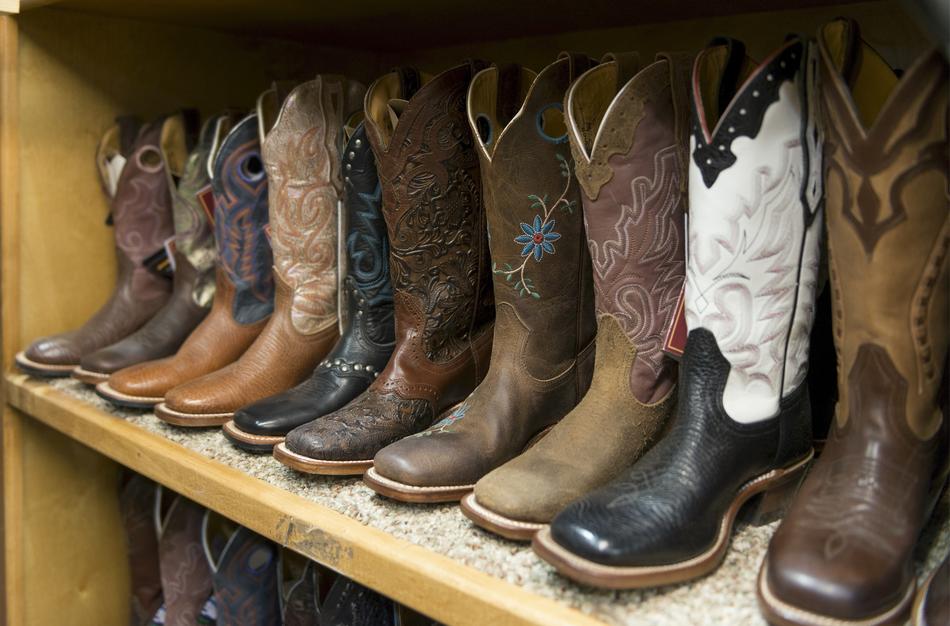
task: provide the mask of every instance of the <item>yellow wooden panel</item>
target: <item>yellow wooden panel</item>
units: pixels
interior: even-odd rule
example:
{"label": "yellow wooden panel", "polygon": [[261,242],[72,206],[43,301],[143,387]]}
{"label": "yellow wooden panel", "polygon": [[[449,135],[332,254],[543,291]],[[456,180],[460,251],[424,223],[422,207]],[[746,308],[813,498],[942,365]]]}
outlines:
{"label": "yellow wooden panel", "polygon": [[458,626],[595,626],[601,622],[553,601],[375,529],[320,505],[273,486],[98,409],[42,383],[19,374],[7,374],[5,390],[10,403],[37,420],[245,526],[437,620]]}

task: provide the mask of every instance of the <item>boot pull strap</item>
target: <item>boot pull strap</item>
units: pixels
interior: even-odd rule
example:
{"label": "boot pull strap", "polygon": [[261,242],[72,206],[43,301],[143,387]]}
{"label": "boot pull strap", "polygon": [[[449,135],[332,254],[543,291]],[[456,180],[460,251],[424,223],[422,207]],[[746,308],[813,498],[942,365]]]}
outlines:
{"label": "boot pull strap", "polygon": [[[674,134],[680,155],[681,163],[688,164],[689,160],[688,151],[690,127],[689,121],[691,109],[689,91],[694,55],[690,53],[678,52],[661,52],[656,55],[656,60],[665,60],[668,65],[672,101],[674,112]],[[688,178],[684,175],[681,179],[681,191],[685,192]]]}
{"label": "boot pull strap", "polygon": [[706,47],[726,46],[726,63],[720,78],[717,99],[717,118],[724,112],[738,91],[740,77],[746,57],[745,44],[741,41],[728,37],[714,37]]}
{"label": "boot pull strap", "polygon": [[487,68],[490,64],[483,60],[475,58],[468,58],[463,62],[469,66],[469,75],[468,80],[470,81],[480,71]]}
{"label": "boot pull strap", "polygon": [[617,69],[617,79],[615,89],[616,93],[639,72],[641,67],[640,56],[638,52],[628,52],[620,53],[608,52],[601,58],[601,63],[615,62]]}
{"label": "boot pull strap", "polygon": [[[849,88],[853,88],[854,84],[856,80],[862,51],[862,42],[859,24],[855,20],[848,18],[837,18],[843,24],[843,55],[841,61],[841,74]],[[808,39],[802,38],[803,42]]]}
{"label": "boot pull strap", "polygon": [[392,71],[398,75],[400,86],[400,93],[401,99],[410,100],[421,87],[421,74],[417,68],[409,66],[396,66]]}
{"label": "boot pull strap", "polygon": [[569,83],[573,83],[579,76],[596,65],[596,61],[585,54],[577,52],[567,51],[563,51],[558,54],[557,60],[567,59],[569,63]]}
{"label": "boot pull strap", "polygon": [[520,96],[522,77],[522,69],[520,65],[512,63],[502,65],[497,68],[498,73],[495,115],[500,127],[504,128],[511,120],[520,108],[521,102]]}

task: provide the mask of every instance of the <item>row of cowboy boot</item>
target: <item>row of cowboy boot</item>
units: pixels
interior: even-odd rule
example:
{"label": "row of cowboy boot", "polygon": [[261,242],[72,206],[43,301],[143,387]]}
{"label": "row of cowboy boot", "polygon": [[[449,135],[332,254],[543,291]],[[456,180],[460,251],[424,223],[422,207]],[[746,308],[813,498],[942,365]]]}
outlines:
{"label": "row of cowboy boot", "polygon": [[688,336],[680,367],[678,411],[668,432],[641,459],[608,484],[570,504],[532,538],[535,551],[568,577],[599,586],[626,588],[665,584],[697,577],[716,568],[725,554],[739,507],[757,494],[795,488],[812,456],[811,425],[805,380],[819,256],[822,206],[820,148],[814,128],[814,69],[807,42],[794,36],[761,64],[753,63],[737,40],[715,40],[694,62],[692,129],[690,134],[688,252],[684,303]]}
{"label": "row of cowboy boot", "polygon": [[394,347],[393,295],[389,278],[388,239],[380,208],[381,192],[373,155],[361,123],[350,132],[343,159],[344,174],[343,227],[339,230],[345,234],[345,257],[340,269],[346,275],[342,281],[341,332],[339,340],[306,380],[288,391],[257,402],[236,412],[233,421],[224,425],[224,431],[230,440],[243,449],[268,454],[293,429],[341,408],[362,393],[384,369]]}
{"label": "row of cowboy boot", "polygon": [[375,154],[390,248],[389,258],[395,313],[395,349],[386,367],[365,391],[346,406],[291,431],[273,452],[280,461],[303,472],[331,474],[361,474],[372,464],[374,455],[388,444],[425,429],[464,400],[486,374],[492,339],[493,311],[485,224],[477,154],[465,116],[465,96],[470,80],[485,64],[473,61],[432,77],[410,70],[394,71],[376,80],[366,93],[364,129]]}
{"label": "row of cowboy boot", "polygon": [[175,355],[121,370],[97,386],[97,392],[108,400],[133,408],[150,408],[162,402],[171,390],[189,381],[223,368],[238,359],[261,332],[273,308],[272,256],[264,231],[267,221],[267,183],[260,157],[257,117],[252,115],[239,119],[229,114],[214,118],[210,144],[199,145],[199,159],[205,156],[214,197],[213,224],[217,259],[213,302],[209,313],[187,338]]}
{"label": "row of cowboy boot", "polygon": [[641,69],[637,54],[610,55],[572,85],[565,99],[569,135],[581,189],[587,240],[591,255],[597,320],[596,358],[590,390],[573,410],[530,450],[482,478],[462,504],[463,512],[480,526],[511,539],[528,540],[569,503],[607,482],[624,468],[637,460],[661,435],[676,406],[676,362],[661,350],[667,328],[671,324],[685,274],[685,244],[684,221],[687,157],[689,57],[664,53]]}
{"label": "row of cowboy boot", "polygon": [[118,272],[115,287],[108,301],[79,329],[37,340],[15,357],[18,367],[32,375],[47,377],[69,375],[94,353],[113,344],[138,330],[164,306],[172,291],[172,284],[163,271],[161,259],[165,242],[173,233],[169,180],[162,157],[161,142],[164,127],[184,124],[180,116],[170,116],[140,127],[134,119],[122,118],[105,134],[98,148],[97,160],[104,189],[111,201],[110,221],[114,226]]}
{"label": "row of cowboy boot", "polygon": [[430,502],[459,500],[485,474],[522,452],[531,441],[539,438],[577,404],[589,386],[593,362],[594,317],[590,262],[583,234],[583,222],[561,107],[564,93],[576,76],[593,65],[589,58],[565,54],[538,74],[519,66],[491,67],[476,74],[468,91],[468,118],[479,160],[492,263],[496,317],[490,366],[484,379],[459,408],[429,428],[386,447],[378,453],[364,480],[379,493],[401,500]]}
{"label": "row of cowboy boot", "polygon": [[771,543],[759,577],[759,601],[767,618],[777,624],[901,624],[908,618],[915,593],[914,546],[947,479],[946,382],[950,219],[948,210],[948,64],[934,48],[922,56],[899,78],[875,51],[861,39],[856,23],[840,19],[822,28],[818,40],[827,169],[827,222],[830,272],[834,310],[834,343],[839,359],[839,399],[828,443]]}

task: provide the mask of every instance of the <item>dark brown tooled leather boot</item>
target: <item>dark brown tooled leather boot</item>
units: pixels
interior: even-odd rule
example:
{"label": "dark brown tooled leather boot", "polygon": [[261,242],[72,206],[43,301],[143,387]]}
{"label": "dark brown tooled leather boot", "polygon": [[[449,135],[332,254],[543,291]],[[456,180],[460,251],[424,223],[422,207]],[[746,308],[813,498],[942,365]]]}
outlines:
{"label": "dark brown tooled leather boot", "polygon": [[165,394],[176,386],[224,367],[238,359],[264,328],[273,306],[272,255],[264,233],[267,222],[267,182],[260,156],[257,117],[252,115],[240,120],[230,113],[216,118],[211,151],[208,156],[213,194],[213,209],[217,264],[213,303],[210,312],[185,341],[174,356],[147,362],[118,371],[96,389],[109,400],[133,408],[150,408],[163,400]]}
{"label": "dark brown tooled leather boot", "polygon": [[637,460],[659,437],[676,406],[676,362],[661,350],[683,284],[686,263],[684,221],[688,156],[686,152],[690,108],[688,99],[690,56],[664,53],[642,70],[636,52],[609,56],[573,84],[566,97],[569,134],[581,187],[587,237],[593,262],[593,280],[598,322],[596,363],[590,390],[580,404],[531,449],[478,481],[474,493],[463,501],[463,512],[479,526],[513,539],[528,540],[570,502],[599,487]]}
{"label": "dark brown tooled leather boot", "polygon": [[[171,194],[175,231],[174,239],[165,240],[163,261],[168,262],[174,273],[172,297],[144,326],[119,342],[82,357],[80,367],[73,372],[73,376],[89,384],[104,382],[114,371],[142,362],[172,355],[188,335],[207,313],[213,294],[213,278],[209,271],[213,264],[205,268],[204,276],[192,265],[185,251],[193,251],[196,244],[202,248],[201,255],[213,260],[213,239],[210,225],[201,208],[196,193],[207,184],[207,168],[197,152],[188,157],[198,137],[198,113],[192,109],[164,120],[160,142],[165,174]],[[203,153],[209,150],[213,128],[206,125],[201,134]],[[196,301],[193,295],[201,280],[206,284],[199,292],[205,302]],[[206,289],[209,282],[212,290]]]}
{"label": "dark brown tooled leather boot", "polygon": [[127,546],[131,588],[130,607],[130,626],[147,626],[162,604],[163,596],[157,530],[155,524],[155,514],[159,493],[157,484],[145,477],[131,472],[124,476],[119,496],[119,505]]}
{"label": "dark brown tooled leather boot", "polygon": [[[108,301],[78,330],[40,339],[16,356],[17,365],[29,374],[40,376],[67,376],[79,365],[82,357],[122,339],[137,330],[165,304],[171,292],[172,283],[161,267],[165,241],[173,235],[171,197],[161,153],[161,137],[164,120],[158,120],[141,128],[130,150],[121,150],[131,126],[125,121],[107,134],[101,143],[98,157],[105,187],[109,190],[115,182],[111,216],[115,231],[118,272],[116,287]],[[121,160],[127,155],[128,159],[123,165]]]}
{"label": "dark brown tooled leather boot", "polygon": [[336,474],[360,474],[372,464],[373,455],[388,444],[422,430],[467,397],[485,375],[491,348],[493,311],[484,210],[482,204],[478,160],[465,113],[465,95],[471,79],[485,64],[473,62],[453,68],[433,78],[410,71],[394,72],[377,79],[366,94],[364,126],[376,156],[390,245],[390,269],[394,292],[397,346],[387,366],[367,391],[344,408],[291,431],[274,452],[278,459],[301,472]]}
{"label": "dark brown tooled leather boot", "polygon": [[840,364],[836,416],[824,452],[811,471],[789,513],[772,540],[759,580],[759,602],[772,623],[803,625],[847,624],[876,625],[905,623],[915,591],[914,547],[946,477],[945,384],[948,343],[948,248],[950,244],[950,206],[948,202],[948,65],[935,47],[921,57],[899,78],[860,37],[855,23],[841,19],[825,25],[819,34],[821,85],[820,93],[825,119],[827,224],[834,313],[835,344]]}
{"label": "dark brown tooled leather boot", "polygon": [[180,426],[225,425],[240,408],[293,387],[309,375],[338,339],[337,298],[337,205],[342,195],[342,173],[343,127],[351,116],[359,112],[366,87],[340,76],[322,75],[293,89],[284,100],[276,87],[263,95],[258,105],[258,119],[264,136],[261,145],[269,188],[270,234],[273,251],[275,295],[273,315],[259,337],[236,362],[223,369],[170,390],[155,412],[164,421]]}
{"label": "dark brown tooled leather boot", "polygon": [[576,77],[594,64],[588,57],[565,54],[539,73],[515,65],[485,69],[474,78],[468,93],[468,116],[479,156],[491,248],[496,314],[493,349],[488,375],[457,410],[428,429],[381,449],[363,480],[382,495],[409,502],[437,502],[459,500],[482,476],[515,456],[570,411],[587,391],[592,373],[595,329],[590,258],[586,244],[578,185],[575,178],[562,105],[566,90]]}

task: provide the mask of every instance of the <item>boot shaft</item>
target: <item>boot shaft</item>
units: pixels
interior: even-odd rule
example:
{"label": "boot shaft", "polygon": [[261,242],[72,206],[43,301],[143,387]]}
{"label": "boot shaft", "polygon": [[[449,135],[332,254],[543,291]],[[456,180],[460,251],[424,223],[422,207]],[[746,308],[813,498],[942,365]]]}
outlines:
{"label": "boot shaft", "polygon": [[[277,89],[268,91],[262,99],[258,114],[261,127],[265,133],[262,150],[269,186],[270,222],[275,271],[291,289],[290,321],[296,331],[308,336],[336,323],[337,307],[337,212],[342,192],[341,157],[344,123],[362,106],[363,86],[339,76],[322,75],[293,89],[281,103]],[[269,114],[267,110],[278,110],[276,115]]]}
{"label": "boot shaft", "polygon": [[631,391],[640,402],[653,403],[666,396],[676,381],[676,364],[661,349],[664,335],[671,322],[685,275],[685,229],[687,157],[685,149],[689,110],[687,95],[690,57],[679,54],[663,54],[642,70],[636,53],[606,56],[605,62],[583,75],[568,92],[566,107],[571,144],[583,193],[584,217],[592,262],[597,315],[613,317],[637,352],[628,376]]}
{"label": "boot shaft", "polygon": [[211,181],[215,200],[214,225],[218,263],[234,289],[231,308],[234,319],[240,324],[252,324],[262,320],[273,312],[274,284],[272,272],[273,258],[266,232],[268,225],[268,184],[261,157],[257,115],[252,113],[244,118],[225,134],[225,130],[220,123],[212,159]]}
{"label": "boot shaft", "polygon": [[410,72],[386,74],[371,85],[365,101],[366,131],[375,154],[382,192],[383,210],[390,242],[390,269],[395,297],[397,337],[419,334],[424,358],[431,362],[448,362],[470,350],[473,335],[483,330],[494,317],[489,274],[485,218],[482,204],[478,160],[465,114],[465,97],[471,77],[485,65],[476,61],[447,70],[434,78]]}
{"label": "boot shaft", "polygon": [[[493,67],[481,71],[473,80],[468,95],[468,117],[478,153],[491,252],[495,305],[509,307],[514,315],[499,316],[494,332],[500,349],[511,352],[526,329],[535,339],[517,347],[518,355],[532,375],[543,380],[557,375],[570,365],[595,334],[589,253],[586,248],[579,194],[563,116],[562,98],[574,78],[594,64],[589,58],[576,55],[564,55],[538,74],[519,66]],[[553,335],[549,332],[553,327],[560,331]]]}
{"label": "boot shaft", "polygon": [[943,417],[937,405],[947,357],[948,277],[947,253],[950,242],[948,190],[948,65],[935,48],[918,59],[900,79],[874,50],[861,40],[855,23],[840,19],[825,26],[820,33],[821,102],[826,123],[824,147],[827,161],[827,215],[834,314],[835,342],[840,366],[837,420],[842,426],[871,384],[888,386],[890,399],[883,399],[890,413],[904,415],[913,434],[923,439],[931,437],[939,428]]}
{"label": "boot shaft", "polygon": [[718,39],[698,55],[694,65],[692,81],[693,121],[689,178],[689,236],[685,310],[688,329],[707,328],[731,367],[722,402],[730,418],[749,422],[777,415],[781,399],[797,389],[807,373],[808,340],[813,319],[821,230],[822,193],[820,174],[820,135],[815,124],[814,58],[804,40],[793,37],[758,66],[746,56],[741,42]]}

